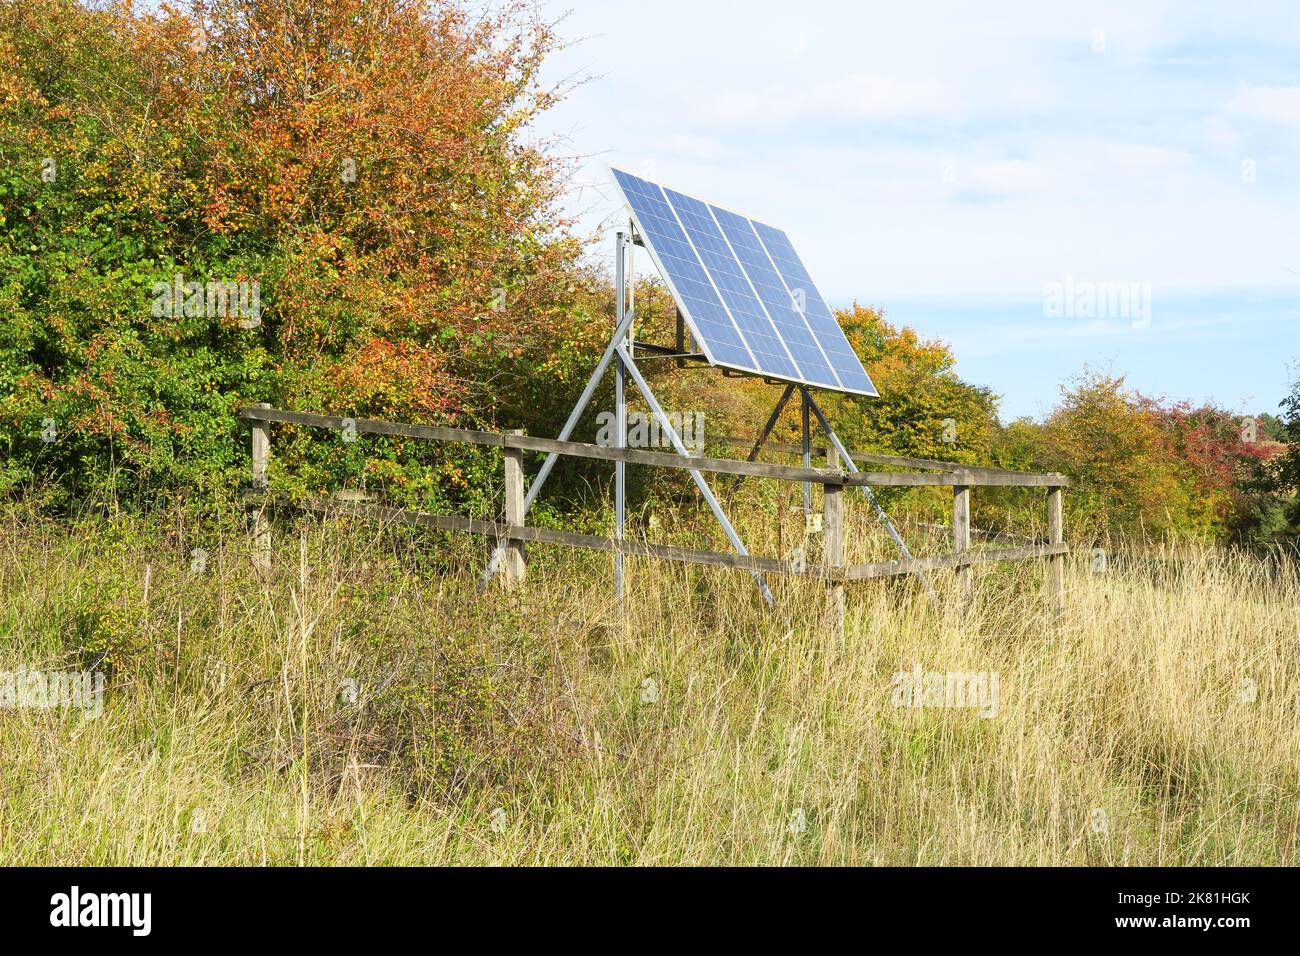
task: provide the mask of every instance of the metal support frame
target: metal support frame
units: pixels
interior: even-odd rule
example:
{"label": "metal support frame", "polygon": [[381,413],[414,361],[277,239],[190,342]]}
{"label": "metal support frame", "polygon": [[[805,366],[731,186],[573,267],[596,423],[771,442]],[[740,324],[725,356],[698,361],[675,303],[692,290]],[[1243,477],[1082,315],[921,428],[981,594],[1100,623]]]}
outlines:
{"label": "metal support frame", "polygon": [[[561,431],[559,440],[567,441],[589,402],[611,361],[615,363],[616,417],[616,447],[626,447],[626,410],[625,377],[630,375],[679,456],[690,457],[686,447],[639,370],[631,353],[632,331],[635,316],[634,301],[627,301],[627,277],[624,266],[624,254],[628,245],[628,237],[620,230],[616,237],[616,329],[598,365]],[[749,553],[701,472],[690,468],[693,480],[737,553],[746,557]],[[625,462],[616,463],[615,485],[616,541],[621,545],[625,532]],[[549,453],[523,501],[521,519],[531,507],[553,467],[558,454]],[[480,589],[486,586],[500,566],[505,547],[499,543],[480,579]],[[615,574],[616,594],[621,605],[624,585],[623,548],[615,546]],[[761,572],[750,570],[765,601],[771,607],[774,597]]]}
{"label": "metal support frame", "polygon": [[[629,311],[623,318],[606,348],[593,373],[558,436],[559,441],[567,441],[584,413],[597,387],[615,356],[615,349],[622,336],[628,334],[634,315]],[[549,452],[537,475],[530,484],[523,505],[525,515],[531,507],[559,457],[557,452]],[[479,588],[485,587],[499,568],[504,548],[498,546],[480,578]]]}
{"label": "metal support frame", "polygon": [[632,353],[635,358],[642,359],[673,359],[679,368],[687,368],[686,361],[705,362],[704,367],[712,367],[707,365],[707,356],[701,352],[682,352],[671,346],[666,346],[637,340],[632,343]]}
{"label": "metal support frame", "polygon": [[[796,387],[792,385],[788,385],[776,405],[768,420],[747,456],[746,461],[756,461],[766,441],[779,419]],[[727,493],[726,504],[730,505],[743,480],[744,476],[738,475]]]}
{"label": "metal support frame", "polygon": [[[842,458],[849,473],[857,473],[859,469],[833,429],[820,408],[810,394],[806,386],[799,386],[803,397],[806,409],[811,409],[828,439]],[[870,488],[864,485],[859,486],[870,503],[904,558],[909,561],[913,560],[913,556],[891,520]],[[932,600],[938,601],[938,597],[922,569],[914,568],[913,573],[921,583]]]}
{"label": "metal support frame", "polygon": [[684,369],[686,365],[684,355],[686,351],[684,318],[681,312],[680,308],[675,308],[675,340],[676,350],[679,356],[676,360],[677,368]]}
{"label": "metal support frame", "polygon": [[[625,367],[660,424],[661,430],[668,435],[677,454],[683,457],[689,457],[689,452],[624,346],[620,343],[617,347]],[[691,468],[690,473],[701,494],[725,532],[735,551],[742,556],[748,556],[749,553],[701,472]],[[774,598],[760,571],[750,571],[769,607],[774,603]]]}
{"label": "metal support frame", "polygon": [[[623,353],[620,348],[615,355],[615,429],[614,448],[626,448],[627,410],[625,392],[625,371]],[[627,257],[627,244],[624,231],[616,232],[615,288],[616,300],[616,328],[621,325],[626,311],[626,284],[625,265]],[[624,462],[618,460],[615,464],[615,538],[621,545],[625,531],[625,493],[626,467]],[[624,591],[624,556],[620,547],[614,553],[615,594],[618,602],[622,603]],[[628,341],[632,337],[628,329]]]}

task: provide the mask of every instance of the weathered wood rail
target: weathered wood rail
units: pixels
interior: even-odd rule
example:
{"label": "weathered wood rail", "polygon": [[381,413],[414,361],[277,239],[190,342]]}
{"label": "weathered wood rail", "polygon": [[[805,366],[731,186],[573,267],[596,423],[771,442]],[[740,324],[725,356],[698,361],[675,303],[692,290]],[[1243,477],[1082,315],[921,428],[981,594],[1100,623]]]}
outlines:
{"label": "weathered wood rail", "polygon": [[[678,454],[535,437],[516,432],[491,432],[288,411],[257,404],[240,410],[240,416],[252,422],[252,478],[255,491],[266,493],[273,423],[502,448],[505,458],[505,521],[492,521],[365,503],[316,498],[295,502],[295,506],[316,511],[343,511],[386,521],[443,530],[467,532],[496,538],[506,549],[504,581],[509,585],[522,581],[526,572],[523,546],[528,541],[760,572],[814,576],[834,584],[952,567],[963,589],[970,589],[972,565],[988,562],[1033,559],[1048,560],[1051,600],[1058,609],[1064,604],[1063,559],[1067,553],[1062,516],[1062,492],[1069,480],[1059,474],[1032,474],[932,460],[853,452],[855,461],[930,471],[885,471],[848,473],[838,468],[813,468],[747,460]],[[718,474],[812,483],[823,487],[822,561],[817,564],[660,544],[530,526],[524,522],[524,451]],[[953,488],[953,554],[846,565],[842,495],[844,487],[939,486]],[[1048,541],[1042,544],[982,550],[971,550],[970,489],[981,486],[1044,488],[1047,494]],[[259,510],[253,522],[258,563],[269,563],[270,539],[265,513]],[[743,439],[723,438],[713,443],[747,447]],[[794,446],[771,444],[767,448],[782,452],[801,452]],[[834,449],[818,448],[816,452],[836,461]]]}

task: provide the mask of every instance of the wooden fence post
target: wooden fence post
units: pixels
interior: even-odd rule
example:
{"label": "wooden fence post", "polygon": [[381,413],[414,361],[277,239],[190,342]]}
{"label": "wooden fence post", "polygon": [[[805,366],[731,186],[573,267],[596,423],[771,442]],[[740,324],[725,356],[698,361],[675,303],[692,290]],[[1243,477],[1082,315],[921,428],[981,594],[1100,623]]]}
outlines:
{"label": "wooden fence post", "polygon": [[[952,525],[954,552],[960,554],[970,551],[971,535],[970,515],[971,509],[970,485],[954,485],[953,490],[953,514]],[[970,564],[958,564],[955,573],[960,592],[963,598],[967,598],[971,595],[973,570]]]}
{"label": "wooden fence post", "polygon": [[[251,445],[252,461],[252,485],[255,493],[264,496],[268,489],[268,475],[270,455],[270,422],[253,420]],[[257,502],[253,520],[253,560],[255,568],[262,573],[271,569],[272,544],[270,526],[266,510],[270,503],[264,497]],[[272,406],[268,403],[257,403],[256,407],[266,409]]]}
{"label": "wooden fence post", "polygon": [[[523,476],[522,449],[506,447],[504,451],[505,502],[505,520],[507,525],[521,527],[525,524],[524,503],[525,496]],[[520,539],[509,539],[504,550],[504,577],[507,587],[520,583],[525,579],[525,559],[524,542]],[[512,430],[507,434],[522,435],[523,430]]]}
{"label": "wooden fence post", "polygon": [[[823,484],[823,560],[828,571],[843,568],[845,564],[845,527],[843,505],[843,485]],[[831,626],[839,639],[843,640],[845,619],[845,598],[843,582],[831,580],[829,584]]]}
{"label": "wooden fence post", "polygon": [[[1063,502],[1061,486],[1050,486],[1047,493],[1049,542],[1053,545],[1064,544]],[[1064,611],[1064,554],[1054,554],[1049,559],[1049,580],[1052,606],[1057,613]]]}

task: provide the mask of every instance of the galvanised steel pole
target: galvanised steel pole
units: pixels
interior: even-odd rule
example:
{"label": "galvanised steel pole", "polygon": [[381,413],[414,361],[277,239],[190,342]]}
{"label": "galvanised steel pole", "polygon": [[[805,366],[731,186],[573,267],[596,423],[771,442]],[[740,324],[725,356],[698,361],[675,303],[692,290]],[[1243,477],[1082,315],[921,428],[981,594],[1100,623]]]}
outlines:
{"label": "galvanised steel pole", "polygon": [[[616,524],[615,535],[617,546],[614,555],[615,583],[615,593],[618,604],[622,605],[624,593],[624,557],[622,546],[625,530],[625,477],[626,467],[624,461],[616,461],[615,466],[615,510]],[[627,414],[625,391],[625,369],[621,351],[615,355],[615,448],[626,448]],[[616,293],[616,327],[623,325],[626,309],[626,278],[625,274],[626,234],[621,230],[616,233],[615,289]]]}

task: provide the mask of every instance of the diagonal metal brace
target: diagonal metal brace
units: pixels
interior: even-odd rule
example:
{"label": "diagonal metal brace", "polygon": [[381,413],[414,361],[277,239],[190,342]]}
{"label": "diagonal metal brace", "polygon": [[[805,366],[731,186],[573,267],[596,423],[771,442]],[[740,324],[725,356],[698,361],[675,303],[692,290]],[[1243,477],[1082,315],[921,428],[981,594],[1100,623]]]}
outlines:
{"label": "diagonal metal brace", "polygon": [[[558,436],[560,441],[568,441],[614,356],[616,347],[627,334],[633,324],[634,314],[630,309],[615,331],[593,373]],[[523,505],[523,514],[527,514],[560,456],[553,452],[548,454],[537,475],[530,484]],[[499,543],[479,580],[478,590],[485,588],[499,568],[505,548]]]}
{"label": "diagonal metal brace", "polygon": [[[618,342],[616,350],[625,367],[658,420],[661,428],[669,437],[677,453],[684,457],[690,457],[687,449],[658,402],[624,345]],[[702,495],[722,527],[733,547],[739,555],[748,556],[748,551],[732,525],[710,487],[700,471],[692,469],[690,473]],[[774,598],[761,573],[751,570],[751,574],[758,585],[765,601],[770,606],[774,604]]]}
{"label": "diagonal metal brace", "polygon": [[[770,416],[760,435],[753,446],[747,457],[747,461],[756,461],[765,443],[780,417],[796,386],[788,385]],[[726,495],[726,504],[730,506],[745,476],[737,475]]]}
{"label": "diagonal metal brace", "polygon": [[[828,438],[834,445],[850,473],[857,473],[859,469],[805,386],[799,386],[807,407],[811,409]],[[869,487],[862,485],[860,488],[870,503],[904,558],[909,561],[914,561],[913,556],[887,513]],[[912,572],[922,584],[931,599],[937,601],[938,597],[922,569],[913,567]]]}

